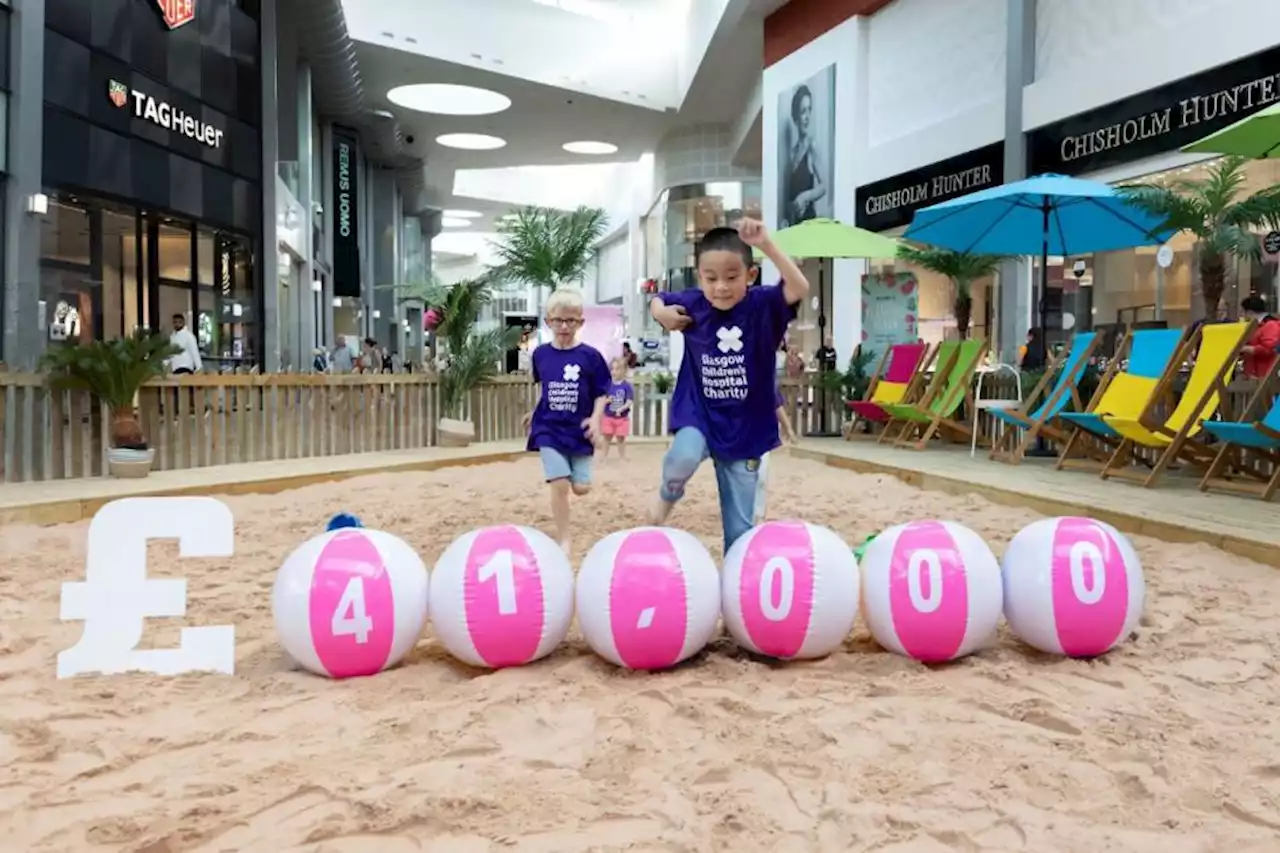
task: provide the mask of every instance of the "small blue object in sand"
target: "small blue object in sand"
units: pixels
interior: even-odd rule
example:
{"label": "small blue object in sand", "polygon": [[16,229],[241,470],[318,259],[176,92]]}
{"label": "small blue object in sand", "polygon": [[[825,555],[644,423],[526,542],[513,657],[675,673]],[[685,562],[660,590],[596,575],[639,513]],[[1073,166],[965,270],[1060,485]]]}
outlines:
{"label": "small blue object in sand", "polygon": [[345,528],[362,528],[364,524],[355,516],[346,512],[342,512],[335,515],[327,524],[326,531],[332,531]]}

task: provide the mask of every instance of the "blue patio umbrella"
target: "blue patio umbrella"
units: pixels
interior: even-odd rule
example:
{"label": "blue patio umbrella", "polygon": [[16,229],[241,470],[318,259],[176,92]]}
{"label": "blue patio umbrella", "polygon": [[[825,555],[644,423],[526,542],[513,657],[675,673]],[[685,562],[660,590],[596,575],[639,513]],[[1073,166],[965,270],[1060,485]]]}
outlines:
{"label": "blue patio umbrella", "polygon": [[904,236],[911,240],[953,250],[996,255],[1041,255],[1040,326],[1047,327],[1047,259],[1049,255],[1067,255],[1109,251],[1165,243],[1173,233],[1161,218],[1138,207],[1117,190],[1105,184],[1053,174],[1044,174],[956,198],[918,211]]}

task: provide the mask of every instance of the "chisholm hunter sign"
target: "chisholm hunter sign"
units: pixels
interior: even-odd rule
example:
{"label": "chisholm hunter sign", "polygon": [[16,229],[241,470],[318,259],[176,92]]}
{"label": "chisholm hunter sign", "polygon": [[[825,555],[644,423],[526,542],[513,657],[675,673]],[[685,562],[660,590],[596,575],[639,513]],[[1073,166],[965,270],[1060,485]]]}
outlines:
{"label": "chisholm hunter sign", "polygon": [[916,210],[965,194],[1003,183],[1003,143],[996,143],[919,169],[859,187],[856,193],[857,201],[856,226],[875,231],[883,231],[909,224]]}
{"label": "chisholm hunter sign", "polygon": [[1028,136],[1031,171],[1077,174],[1131,161],[1180,148],[1280,100],[1280,49],[1273,49],[1134,96],[1032,131]]}
{"label": "chisholm hunter sign", "polygon": [[224,131],[171,105],[115,80],[110,80],[108,86],[108,98],[118,109],[131,105],[131,111],[136,118],[143,119],[169,131],[183,135],[211,148],[220,148],[224,139]]}

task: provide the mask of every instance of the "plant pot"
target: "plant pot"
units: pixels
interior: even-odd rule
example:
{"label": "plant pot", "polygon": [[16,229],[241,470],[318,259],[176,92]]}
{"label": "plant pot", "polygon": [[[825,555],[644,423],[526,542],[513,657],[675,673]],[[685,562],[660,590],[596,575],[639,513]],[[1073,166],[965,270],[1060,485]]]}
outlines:
{"label": "plant pot", "polygon": [[446,418],[441,418],[438,424],[438,444],[442,447],[468,447],[475,438],[475,428],[473,422]]}
{"label": "plant pot", "polygon": [[144,478],[148,476],[151,469],[154,457],[154,449],[140,450],[117,448],[112,448],[107,451],[108,470],[111,476],[119,478],[132,479]]}

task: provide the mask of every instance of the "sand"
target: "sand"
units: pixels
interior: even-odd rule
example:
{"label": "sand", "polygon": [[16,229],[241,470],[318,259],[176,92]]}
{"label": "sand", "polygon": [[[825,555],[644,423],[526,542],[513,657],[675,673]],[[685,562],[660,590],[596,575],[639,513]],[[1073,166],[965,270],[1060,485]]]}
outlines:
{"label": "sand", "polygon": [[[673,673],[624,674],[591,655],[576,635],[546,662],[486,675],[453,664],[427,635],[402,667],[370,679],[334,683],[295,670],[275,645],[269,598],[277,561],[342,508],[406,539],[431,562],[455,535],[482,524],[515,521],[550,529],[537,463],[532,459],[481,468],[376,476],[278,495],[228,498],[238,520],[238,555],[231,560],[176,561],[176,546],[151,550],[151,575],[186,575],[191,590],[188,620],[151,620],[143,645],[173,645],[179,624],[236,624],[237,675],[54,680],[54,656],[78,637],[78,626],[57,621],[60,582],[81,578],[86,524],[0,532],[0,851],[27,851],[438,853],[621,851],[896,851],[900,853],[963,851],[1245,853],[1280,850],[1280,689],[1275,662],[1280,646],[1280,574],[1211,548],[1135,540],[1147,568],[1149,606],[1136,640],[1096,663],[1064,660],[1032,652],[1004,633],[998,647],[955,665],[928,668],[878,650],[860,624],[844,652],[811,664],[773,665],[744,657],[726,640]],[[792,459],[775,470],[772,512],[830,526],[851,541],[910,518],[950,517],[984,533],[998,550],[1034,513],[920,491],[884,477],[860,476]],[[577,553],[608,532],[639,523],[657,470],[656,447],[599,470],[597,494],[578,505]],[[676,519],[719,552],[713,476],[701,471]]]}

